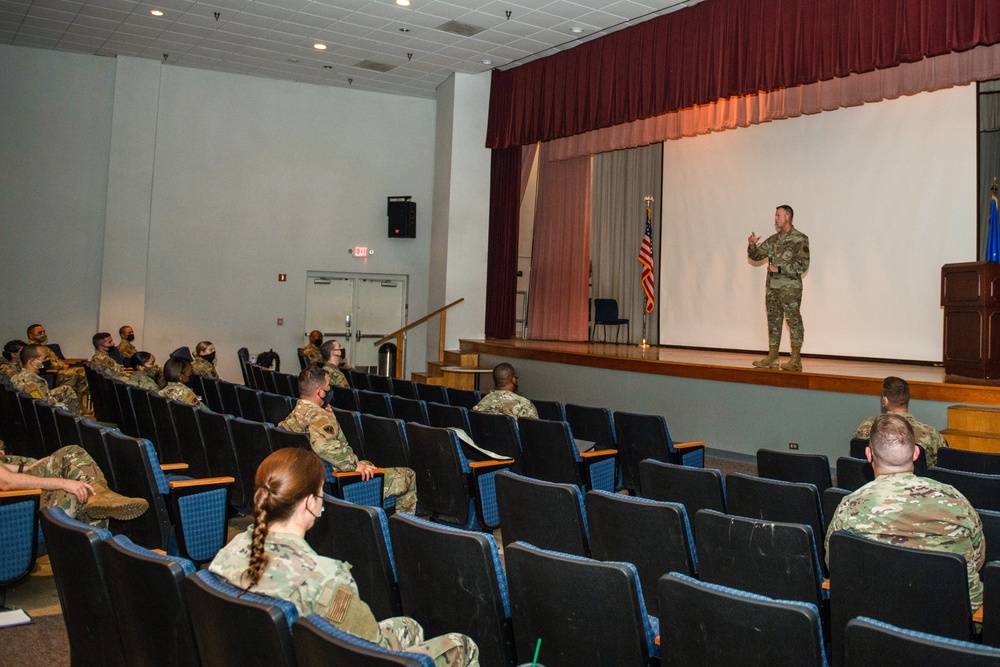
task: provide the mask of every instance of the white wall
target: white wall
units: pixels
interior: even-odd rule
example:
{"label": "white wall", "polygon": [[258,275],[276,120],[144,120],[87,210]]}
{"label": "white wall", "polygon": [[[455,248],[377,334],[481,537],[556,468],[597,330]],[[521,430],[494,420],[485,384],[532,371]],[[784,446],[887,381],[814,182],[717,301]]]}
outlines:
{"label": "white wall", "polygon": [[[22,337],[26,326],[39,319],[68,353],[90,355],[90,336],[98,324],[115,332],[122,323],[134,325],[144,347],[163,359],[174,348],[209,338],[219,347],[220,372],[225,379],[240,379],[234,350],[245,345],[254,353],[272,347],[281,354],[287,371],[299,368],[293,350],[303,343],[306,270],[409,274],[410,315],[426,308],[434,150],[435,101],[181,68],[127,58],[117,60],[0,46],[0,195],[4,236],[3,288],[4,337]],[[386,195],[409,194],[418,202],[417,239],[387,239]],[[419,332],[408,340],[408,371],[424,368],[424,337]],[[346,248],[365,244],[376,251],[366,262],[348,256]],[[42,293],[39,306],[26,305],[30,288]],[[141,315],[142,321],[117,321]]]}
{"label": "white wall", "polygon": [[51,341],[59,344],[68,356],[89,356],[93,351],[90,338],[95,331],[101,287],[103,242],[115,66],[114,60],[44,50],[0,45],[0,278],[1,342],[26,336],[25,328],[36,321],[45,325]]}

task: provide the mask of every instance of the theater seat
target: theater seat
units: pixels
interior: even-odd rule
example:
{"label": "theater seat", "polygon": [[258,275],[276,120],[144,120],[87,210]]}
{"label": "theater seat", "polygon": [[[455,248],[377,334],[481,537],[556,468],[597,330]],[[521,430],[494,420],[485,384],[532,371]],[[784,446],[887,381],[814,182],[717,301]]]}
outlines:
{"label": "theater seat", "polygon": [[434,667],[434,661],[428,656],[415,653],[390,651],[378,645],[337,629],[322,617],[311,613],[308,617],[297,619],[292,627],[294,649],[299,667],[417,667]]}

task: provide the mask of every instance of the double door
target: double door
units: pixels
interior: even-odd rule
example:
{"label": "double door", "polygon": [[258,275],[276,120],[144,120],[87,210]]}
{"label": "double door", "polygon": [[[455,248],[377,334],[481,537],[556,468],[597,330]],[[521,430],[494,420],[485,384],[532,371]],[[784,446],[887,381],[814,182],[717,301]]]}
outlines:
{"label": "double door", "polygon": [[308,342],[308,331],[318,330],[323,332],[324,340],[337,339],[346,347],[347,360],[353,367],[377,367],[378,350],[372,343],[405,325],[407,312],[407,276],[399,275],[348,274],[310,271],[307,275],[305,328],[304,345]]}

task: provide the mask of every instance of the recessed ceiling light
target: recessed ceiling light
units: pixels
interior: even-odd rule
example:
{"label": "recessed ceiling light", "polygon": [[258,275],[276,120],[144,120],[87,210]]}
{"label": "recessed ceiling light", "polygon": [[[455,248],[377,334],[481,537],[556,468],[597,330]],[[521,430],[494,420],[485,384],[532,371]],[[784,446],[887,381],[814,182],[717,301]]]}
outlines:
{"label": "recessed ceiling light", "polygon": [[492,60],[488,59],[483,59],[482,62],[482,64],[486,65],[490,65],[494,62]]}
{"label": "recessed ceiling light", "polygon": [[406,27],[402,27],[398,30],[402,33],[406,33],[410,32],[410,29]]}
{"label": "recessed ceiling light", "polygon": [[318,50],[325,50],[327,49],[327,45],[320,43],[314,43],[314,48]]}
{"label": "recessed ceiling light", "polygon": [[411,5],[410,0],[395,0],[397,5],[406,7]]}
{"label": "recessed ceiling light", "polygon": [[155,9],[151,10],[150,9],[150,14],[154,16],[163,16],[164,14],[161,10]]}
{"label": "recessed ceiling light", "polygon": [[584,32],[583,28],[578,26],[574,26],[570,28],[570,32],[576,34],[578,34]]}

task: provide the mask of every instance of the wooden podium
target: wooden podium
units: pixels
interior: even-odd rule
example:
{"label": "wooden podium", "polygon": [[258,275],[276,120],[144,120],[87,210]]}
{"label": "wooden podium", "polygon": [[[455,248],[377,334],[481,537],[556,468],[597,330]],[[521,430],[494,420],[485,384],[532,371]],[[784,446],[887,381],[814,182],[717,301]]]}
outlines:
{"label": "wooden podium", "polygon": [[941,286],[941,301],[944,311],[943,361],[946,374],[985,379],[1000,379],[1000,263],[984,261],[943,265],[942,269]]}

